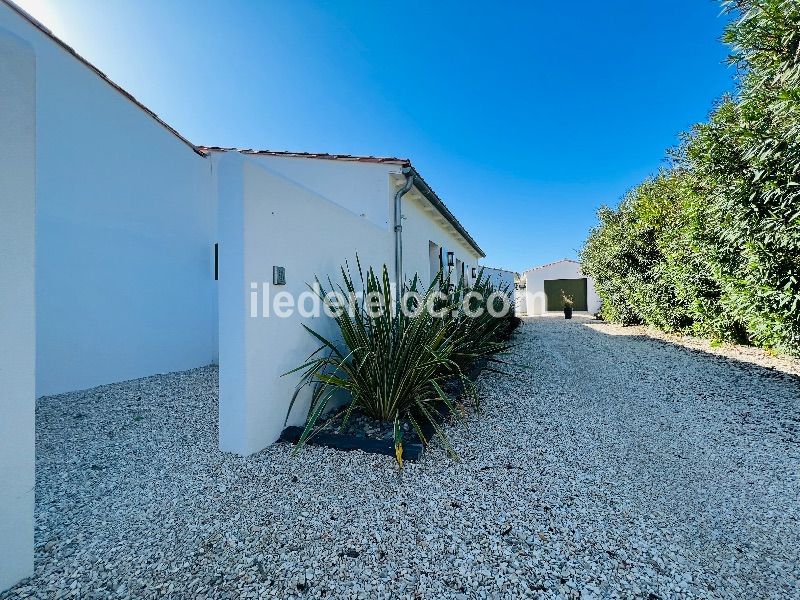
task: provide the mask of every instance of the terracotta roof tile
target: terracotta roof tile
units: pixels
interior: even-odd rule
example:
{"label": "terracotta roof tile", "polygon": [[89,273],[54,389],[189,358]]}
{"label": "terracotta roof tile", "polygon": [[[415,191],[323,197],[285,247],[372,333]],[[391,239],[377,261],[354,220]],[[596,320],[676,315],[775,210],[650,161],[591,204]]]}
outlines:
{"label": "terracotta roof tile", "polygon": [[198,148],[203,152],[207,153],[214,152],[237,152],[245,154],[254,155],[305,158],[359,162],[394,164],[402,166],[408,166],[411,164],[409,159],[393,157],[360,156],[356,155],[283,151],[257,149],[246,149],[230,147],[204,146]]}
{"label": "terracotta roof tile", "polygon": [[472,237],[439,197],[411,164],[409,159],[390,157],[360,156],[344,154],[317,153],[230,148],[211,146],[199,146],[200,150],[205,153],[218,152],[237,152],[257,156],[268,156],[289,157],[373,163],[392,164],[404,167],[409,167],[415,179],[415,185],[440,213],[464,239],[482,258],[485,254]]}

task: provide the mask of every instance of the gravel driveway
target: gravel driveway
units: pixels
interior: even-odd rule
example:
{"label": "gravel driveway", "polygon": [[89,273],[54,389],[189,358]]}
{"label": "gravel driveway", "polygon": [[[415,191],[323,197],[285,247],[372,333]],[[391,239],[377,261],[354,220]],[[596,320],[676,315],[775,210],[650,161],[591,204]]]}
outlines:
{"label": "gravel driveway", "polygon": [[509,369],[510,376],[482,375],[483,413],[449,429],[461,462],[452,462],[437,448],[399,474],[390,458],[309,447],[294,459],[287,446],[274,446],[246,459],[219,453],[216,434],[216,369],[208,368],[152,377],[39,400],[37,406],[36,575],[3,596],[172,598],[237,597],[428,598],[799,597],[800,560],[800,379],[777,371],[639,336],[615,335],[582,319],[539,318],[528,321],[518,330],[513,360],[530,364],[532,369]]}

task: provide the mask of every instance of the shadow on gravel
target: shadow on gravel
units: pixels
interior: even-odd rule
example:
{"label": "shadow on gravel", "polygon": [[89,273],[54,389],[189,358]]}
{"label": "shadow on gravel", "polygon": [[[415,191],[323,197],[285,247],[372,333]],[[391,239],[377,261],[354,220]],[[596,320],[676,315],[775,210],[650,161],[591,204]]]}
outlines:
{"label": "shadow on gravel", "polygon": [[[800,394],[800,375],[782,370],[773,366],[766,366],[755,363],[751,358],[745,355],[739,357],[722,354],[702,348],[688,346],[677,341],[651,336],[632,330],[630,334],[620,333],[618,327],[613,331],[604,329],[611,326],[603,321],[585,319],[582,325],[594,334],[601,335],[608,339],[619,338],[621,345],[634,341],[696,357],[703,360],[712,362],[717,365],[744,371],[751,375],[762,377],[772,381],[798,386],[798,390]],[[668,355],[663,358],[668,359]]]}

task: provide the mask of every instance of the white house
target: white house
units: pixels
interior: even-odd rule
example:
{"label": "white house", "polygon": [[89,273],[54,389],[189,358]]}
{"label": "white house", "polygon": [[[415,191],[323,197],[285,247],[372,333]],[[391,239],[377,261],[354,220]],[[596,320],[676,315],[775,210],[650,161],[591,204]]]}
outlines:
{"label": "white house", "polygon": [[[404,159],[203,148],[195,146],[10,1],[0,0],[0,394],[0,590],[32,572],[35,398],[154,374],[220,363],[220,448],[242,454],[253,453],[275,440],[280,433],[295,380],[280,375],[301,362],[316,344],[299,324],[308,318],[301,311],[286,319],[251,316],[276,289],[298,294],[317,277],[335,276],[341,263],[359,256],[364,263],[430,279],[443,263],[469,279],[485,254],[410,162]],[[302,421],[304,407],[299,405],[290,422]],[[314,327],[330,327],[330,322],[320,318]]]}
{"label": "white house", "polygon": [[528,315],[540,315],[547,312],[563,310],[562,293],[572,297],[575,311],[587,311],[595,314],[600,308],[600,299],[596,292],[593,279],[583,274],[580,263],[566,258],[561,260],[531,268],[522,273],[522,278],[525,283],[525,302]]}
{"label": "white house", "polygon": [[[285,292],[296,299],[316,278],[335,277],[346,259],[354,269],[356,254],[364,266],[396,268],[397,241],[402,241],[402,269],[405,280],[417,273],[427,286],[443,264],[452,263],[451,274],[462,273],[469,279],[483,252],[407,159],[403,159],[206,148],[216,181],[219,206],[219,302],[220,448],[242,454],[253,453],[279,438],[296,380],[280,376],[300,364],[319,344],[299,325],[313,318],[296,310],[290,318],[265,317],[264,302],[269,306],[275,294]],[[289,422],[298,425],[304,420],[306,407],[301,402]],[[281,267],[286,282],[276,287],[273,270]],[[395,206],[401,208],[400,230],[396,231]],[[333,326],[317,319],[311,327]]]}

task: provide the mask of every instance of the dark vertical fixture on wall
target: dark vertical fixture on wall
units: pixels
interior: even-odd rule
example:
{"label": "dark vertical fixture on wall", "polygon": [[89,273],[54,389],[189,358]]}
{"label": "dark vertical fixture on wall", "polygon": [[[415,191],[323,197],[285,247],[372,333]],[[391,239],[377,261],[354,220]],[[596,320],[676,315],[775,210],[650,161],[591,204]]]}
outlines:
{"label": "dark vertical fixture on wall", "polygon": [[444,269],[443,254],[443,250],[440,246],[439,251],[439,268],[440,266],[439,273],[440,285],[441,287],[444,283]]}
{"label": "dark vertical fixture on wall", "polygon": [[215,242],[214,247],[214,279],[216,282],[219,278],[219,244]]}
{"label": "dark vertical fixture on wall", "polygon": [[402,291],[403,282],[402,247],[402,220],[401,201],[403,196],[410,190],[414,183],[414,176],[410,167],[404,167],[401,172],[406,178],[405,184],[396,192],[394,200],[394,221],[395,243],[395,269],[396,297],[398,302],[400,302]]}

